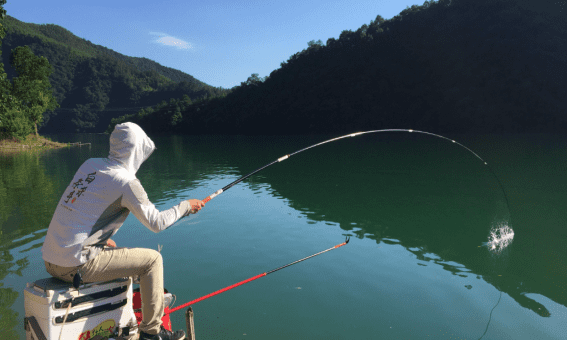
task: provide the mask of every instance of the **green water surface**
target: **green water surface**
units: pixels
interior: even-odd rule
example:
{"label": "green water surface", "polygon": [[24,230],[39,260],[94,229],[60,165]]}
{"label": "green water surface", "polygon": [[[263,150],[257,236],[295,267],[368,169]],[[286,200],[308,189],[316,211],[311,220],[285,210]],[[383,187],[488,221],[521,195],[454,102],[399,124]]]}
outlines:
{"label": "green water surface", "polygon": [[[177,296],[177,305],[341,243],[351,235],[350,244],[282,270],[194,305],[196,339],[565,339],[567,335],[567,137],[556,135],[463,135],[449,136],[478,153],[489,165],[451,141],[416,133],[380,133],[337,141],[304,152],[272,166],[216,197],[199,213],[183,219],[161,234],[151,233],[131,214],[114,239],[119,246],[163,249],[166,288]],[[24,339],[24,284],[47,277],[40,250],[56,204],[78,168],[87,158],[108,156],[108,135],[77,134],[49,136],[55,141],[89,143],[93,146],[0,157],[0,339]],[[162,211],[187,198],[203,198],[245,174],[284,155],[333,136],[151,136],[158,148],[137,174],[151,201]],[[498,253],[486,247],[491,229],[509,225],[514,231],[513,243]],[[185,328],[184,312],[172,313],[173,328]]]}

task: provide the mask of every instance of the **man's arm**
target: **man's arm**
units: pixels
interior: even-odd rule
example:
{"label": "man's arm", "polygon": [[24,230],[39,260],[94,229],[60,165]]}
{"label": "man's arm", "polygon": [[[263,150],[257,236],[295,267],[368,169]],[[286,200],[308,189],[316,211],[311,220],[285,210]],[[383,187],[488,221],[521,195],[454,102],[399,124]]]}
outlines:
{"label": "man's arm", "polygon": [[142,224],[152,231],[157,233],[167,228],[183,217],[200,210],[205,205],[202,201],[195,199],[183,201],[177,205],[167,210],[161,212],[155,208],[154,204],[150,202],[146,193],[138,179],[130,182],[125,188],[126,189],[122,198],[122,205],[130,210]]}

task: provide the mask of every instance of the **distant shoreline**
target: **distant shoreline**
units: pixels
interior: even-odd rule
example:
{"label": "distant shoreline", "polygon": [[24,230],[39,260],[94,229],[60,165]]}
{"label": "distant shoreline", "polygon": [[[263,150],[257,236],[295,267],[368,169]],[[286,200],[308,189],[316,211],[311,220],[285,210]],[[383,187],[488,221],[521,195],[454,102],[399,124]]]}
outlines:
{"label": "distant shoreline", "polygon": [[18,153],[26,151],[32,151],[53,149],[57,149],[70,146],[70,143],[64,143],[54,142],[44,137],[40,136],[31,135],[24,141],[17,141],[13,139],[6,139],[0,140],[0,154],[9,154]]}

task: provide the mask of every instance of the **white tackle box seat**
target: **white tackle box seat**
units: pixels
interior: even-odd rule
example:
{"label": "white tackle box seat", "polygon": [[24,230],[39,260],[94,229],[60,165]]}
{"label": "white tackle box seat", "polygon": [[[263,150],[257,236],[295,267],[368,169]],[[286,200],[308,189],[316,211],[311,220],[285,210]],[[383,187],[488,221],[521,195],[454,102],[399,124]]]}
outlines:
{"label": "white tackle box seat", "polygon": [[[86,283],[75,289],[72,284],[53,277],[49,277],[27,284],[24,291],[26,339],[58,339],[63,328],[63,339],[69,339],[88,340],[97,335],[107,336],[116,335],[130,336],[137,333],[137,324],[132,305],[132,278],[121,278],[105,282]],[[64,324],[63,320],[70,304],[69,312]]]}

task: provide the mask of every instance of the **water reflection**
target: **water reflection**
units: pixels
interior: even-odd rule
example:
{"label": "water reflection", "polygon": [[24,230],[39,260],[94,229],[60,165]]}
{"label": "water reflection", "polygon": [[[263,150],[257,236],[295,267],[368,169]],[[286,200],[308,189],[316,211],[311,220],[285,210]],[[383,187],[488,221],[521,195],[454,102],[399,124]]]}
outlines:
{"label": "water reflection", "polygon": [[[566,167],[566,155],[567,142],[535,144],[511,142],[504,147],[506,153],[495,147],[510,139],[456,140],[470,147],[488,161],[496,160],[494,167],[508,193],[512,210],[511,217],[498,183],[480,162],[465,151],[445,141],[413,136],[378,135],[340,141],[297,155],[258,174],[222,195],[227,198],[244,194],[257,196],[257,200],[248,199],[247,204],[255,204],[269,195],[279,200],[273,204],[289,205],[303,222],[294,227],[307,235],[313,223],[334,232],[339,229],[360,239],[375,240],[370,245],[398,247],[415,258],[415,266],[432,274],[437,267],[457,278],[471,278],[459,288],[477,294],[482,289],[481,280],[493,286],[518,304],[542,317],[550,318],[567,306],[567,261],[565,255],[567,214],[563,208],[567,183],[560,171]],[[21,318],[12,306],[17,299],[23,301],[17,290],[7,287],[6,276],[19,276],[30,265],[29,253],[39,254],[39,248],[60,195],[80,165],[89,157],[106,157],[108,153],[108,135],[70,135],[58,141],[93,142],[92,149],[78,148],[51,151],[49,156],[27,155],[0,158],[0,328],[10,334]],[[188,197],[178,197],[187,194],[202,198],[238,178],[281,156],[325,139],[330,136],[245,137],[241,136],[152,136],[158,148],[137,174],[153,203],[164,206]],[[513,242],[500,253],[493,255],[483,243],[488,243],[491,229],[502,224],[510,224],[516,234]],[[222,207],[217,204],[215,217],[203,217],[199,222],[208,226],[241,217],[246,224],[251,206]],[[278,219],[280,206],[258,208],[255,224],[270,223]],[[262,241],[262,235],[227,234],[223,235],[206,235],[222,243],[222,237],[258,238]],[[280,230],[272,231],[282,237],[287,231],[280,224],[274,223]],[[490,296],[490,308],[496,307],[499,296]],[[370,285],[365,278],[356,278],[361,285]],[[376,294],[372,285],[367,294]],[[522,154],[527,147],[529,157]]]}
{"label": "water reflection", "polygon": [[[187,138],[183,136],[151,136],[157,149],[138,171],[137,176],[148,193],[149,199],[156,203],[176,197],[176,193],[191,188],[195,189],[205,185],[211,178],[226,177],[232,177],[241,173],[228,161],[226,157],[230,143],[222,142],[222,138],[209,136],[201,136],[197,138]],[[202,199],[205,197],[193,197]]]}
{"label": "water reflection", "polygon": [[[517,303],[542,317],[550,317],[550,311],[540,303],[528,297],[527,293],[540,293],[567,307],[567,295],[553,284],[542,283],[542,276],[547,283],[566,281],[564,256],[556,257],[561,266],[550,266],[547,255],[534,253],[528,244],[516,240],[499,254],[493,254],[481,245],[490,241],[490,233],[494,226],[512,223],[522,227],[527,221],[520,218],[511,221],[506,199],[493,175],[476,159],[462,150],[454,149],[447,143],[429,140],[425,143],[418,137],[410,139],[388,136],[355,140],[322,147],[315,152],[300,154],[280,165],[275,165],[250,181],[268,182],[273,190],[273,195],[286,198],[294,209],[301,211],[313,221],[331,222],[360,238],[374,239],[378,243],[391,243],[390,239],[395,240],[422,261],[434,263],[459,276],[475,275],[512,297]],[[512,189],[516,211],[530,209],[524,202],[518,202],[518,193],[524,198],[529,190],[522,191],[521,184],[528,182],[532,185],[540,180],[531,172],[523,182],[511,183],[507,173],[501,174]],[[478,144],[488,156],[478,151],[485,160],[497,160],[505,167],[509,157],[514,162],[518,154],[504,153],[487,146],[481,140]],[[539,247],[558,246],[548,250],[560,254],[565,248],[565,240],[539,239]],[[296,139],[282,155],[326,138]],[[262,149],[253,157],[257,166],[278,156],[277,152],[265,157]],[[251,159],[233,159],[240,169],[250,169]],[[513,171],[531,169],[535,159],[525,159],[524,166]],[[273,146],[284,150],[283,140]],[[551,150],[544,150],[555,155],[558,144]],[[428,256],[436,253],[440,258]],[[565,181],[562,177],[559,182],[564,185]]]}
{"label": "water reflection", "polygon": [[[13,325],[17,324],[18,314],[11,307],[20,294],[11,288],[4,287],[4,279],[9,275],[22,276],[22,271],[29,267],[29,260],[25,254],[29,251],[41,246],[41,243],[32,243],[43,238],[46,233],[45,229],[50,219],[49,213],[53,211],[55,202],[53,200],[54,186],[52,180],[46,175],[45,168],[39,163],[40,153],[24,153],[17,155],[0,155],[0,316],[0,328],[6,338],[19,338],[18,334],[13,329]],[[22,248],[15,257],[12,249]]]}

